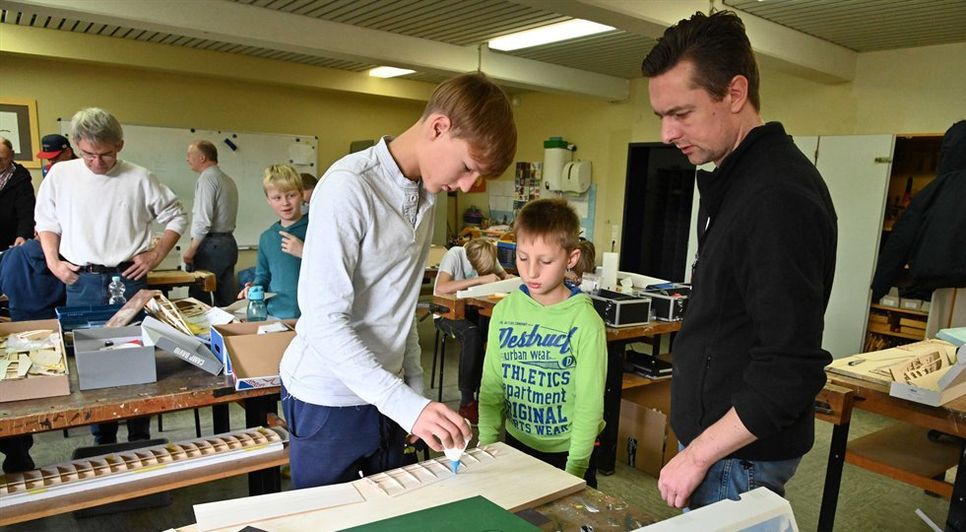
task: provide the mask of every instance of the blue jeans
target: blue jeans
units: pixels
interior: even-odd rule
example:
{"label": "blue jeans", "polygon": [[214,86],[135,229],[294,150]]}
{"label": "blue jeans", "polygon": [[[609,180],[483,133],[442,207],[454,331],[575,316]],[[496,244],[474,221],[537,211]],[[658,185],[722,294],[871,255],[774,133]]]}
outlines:
{"label": "blue jeans", "polygon": [[[235,301],[238,291],[235,285],[234,268],[238,259],[238,248],[234,235],[220,233],[206,236],[199,247],[195,256],[193,264],[196,270],[208,270],[216,275],[216,287],[213,294],[215,306],[224,307]],[[189,288],[189,295],[194,298],[206,303],[210,303],[210,295],[199,287],[193,286]]]}
{"label": "blue jeans", "polygon": [[[782,497],[785,493],[785,485],[794,474],[802,457],[779,461],[756,461],[734,458],[720,460],[711,466],[702,482],[690,497],[688,509],[693,510],[725,499],[738,500],[741,494],[759,487],[765,487]],[[679,444],[679,449],[683,450],[684,446]]]}
{"label": "blue jeans", "polygon": [[[77,281],[67,287],[67,306],[82,306],[87,305],[96,306],[108,304],[109,297],[107,288],[114,273],[91,273],[81,272]],[[111,444],[117,442],[118,422],[114,421],[91,425],[91,431],[96,444]],[[128,435],[128,441],[145,440],[150,439],[150,416],[127,419]],[[123,277],[121,279],[125,286],[125,298],[130,299],[141,289],[147,288],[146,276],[137,281]]]}
{"label": "blue jeans", "polygon": [[292,485],[297,489],[347,482],[358,479],[360,470],[364,476],[400,467],[413,462],[404,456],[406,432],[397,424],[383,415],[372,405],[341,407],[327,407],[304,402],[291,395],[283,384],[281,391],[283,412],[287,422],[290,436],[290,464]]}

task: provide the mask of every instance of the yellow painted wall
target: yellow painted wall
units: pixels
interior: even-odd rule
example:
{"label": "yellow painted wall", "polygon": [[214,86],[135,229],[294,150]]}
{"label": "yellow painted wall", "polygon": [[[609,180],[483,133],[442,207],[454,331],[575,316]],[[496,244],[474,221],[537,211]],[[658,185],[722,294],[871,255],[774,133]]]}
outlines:
{"label": "yellow painted wall", "polygon": [[[349,152],[349,141],[402,132],[420,116],[424,103],[413,101],[247,82],[240,83],[217,78],[52,60],[40,60],[4,54],[2,60],[5,75],[0,83],[0,91],[5,96],[37,99],[41,135],[61,130],[57,118],[69,119],[78,109],[87,106],[100,106],[109,110],[125,123],[164,126],[315,135],[319,137],[319,162],[322,169]],[[237,269],[254,266],[255,252],[243,250]],[[40,171],[33,171],[35,188],[40,182]],[[263,194],[260,189],[241,193]]]}

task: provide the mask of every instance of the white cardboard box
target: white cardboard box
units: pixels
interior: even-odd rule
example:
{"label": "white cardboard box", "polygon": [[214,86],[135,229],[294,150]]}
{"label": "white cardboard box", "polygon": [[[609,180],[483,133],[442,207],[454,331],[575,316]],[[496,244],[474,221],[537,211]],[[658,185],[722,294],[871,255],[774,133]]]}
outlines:
{"label": "white cardboard box", "polygon": [[213,375],[217,375],[221,373],[223,365],[207,346],[196,337],[187,335],[164,323],[148,315],[142,323],[142,337],[145,344],[154,346],[171,353],[185,361]]}
{"label": "white cardboard box", "polygon": [[683,532],[687,531],[718,532],[735,532],[748,530],[776,532],[797,532],[798,528],[789,502],[766,488],[760,487],[740,495],[740,500],[736,501],[727,499],[703,507],[639,529],[646,532]]}

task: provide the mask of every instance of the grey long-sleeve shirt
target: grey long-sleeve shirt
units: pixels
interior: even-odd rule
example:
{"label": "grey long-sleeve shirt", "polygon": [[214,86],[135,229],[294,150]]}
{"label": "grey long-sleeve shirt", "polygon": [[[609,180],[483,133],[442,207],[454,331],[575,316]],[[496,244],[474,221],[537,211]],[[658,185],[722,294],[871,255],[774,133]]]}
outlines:
{"label": "grey long-sleeve shirt", "polygon": [[296,327],[297,334],[285,352],[280,365],[281,378],[288,392],[302,401],[322,406],[348,406],[370,404],[409,431],[428,401],[412,388],[421,387],[417,381],[409,387],[411,361],[404,358],[432,233],[435,196],[401,174],[383,138],[376,146],[340,159],[327,171],[314,191],[299,280],[298,299],[302,315]]}
{"label": "grey long-sleeve shirt", "polygon": [[238,191],[234,180],[226,174],[216,165],[206,169],[200,174],[195,188],[191,227],[191,238],[200,241],[209,233],[229,233],[235,231],[238,207]]}

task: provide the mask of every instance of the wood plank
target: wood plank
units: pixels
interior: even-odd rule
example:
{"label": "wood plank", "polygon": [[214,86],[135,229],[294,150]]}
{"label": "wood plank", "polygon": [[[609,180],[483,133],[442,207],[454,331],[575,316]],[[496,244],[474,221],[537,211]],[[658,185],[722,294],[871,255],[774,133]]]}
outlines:
{"label": "wood plank", "polygon": [[[816,418],[837,425],[850,422],[854,393],[851,389],[841,386],[833,384],[826,384],[816,397]],[[829,412],[822,412],[819,408],[827,405]]]}
{"label": "wood plank", "polygon": [[[335,530],[372,522],[480,494],[510,512],[538,506],[584,489],[585,481],[501,443],[497,443],[487,447],[496,453],[496,459],[476,468],[469,466],[457,474],[417,489],[405,491],[393,496],[387,495],[366,478],[351,483],[365,496],[366,502],[249,523],[253,527],[276,532],[328,529]],[[249,497],[235,501],[253,505],[258,505],[258,498]]]}
{"label": "wood plank", "polygon": [[931,478],[947,471],[958,464],[959,456],[959,444],[948,440],[933,442],[926,437],[929,430],[904,423],[897,423],[890,427],[849,442],[845,460],[860,467],[940,494],[949,500],[952,493],[952,484]]}
{"label": "wood plank", "polygon": [[101,489],[72,493],[61,497],[22,504],[0,511],[0,526],[26,521],[63,513],[170,490],[288,464],[288,448],[280,451],[213,465],[192,470],[180,471],[169,476],[157,477],[109,486]]}
{"label": "wood plank", "polygon": [[649,379],[643,376],[634,373],[624,372],[622,376],[622,390],[627,390],[656,383],[666,379]]}
{"label": "wood plank", "polygon": [[928,316],[928,312],[919,310],[905,309],[894,307],[885,306],[878,304],[872,304],[869,306],[873,309],[875,309],[906,314],[924,316]]}

